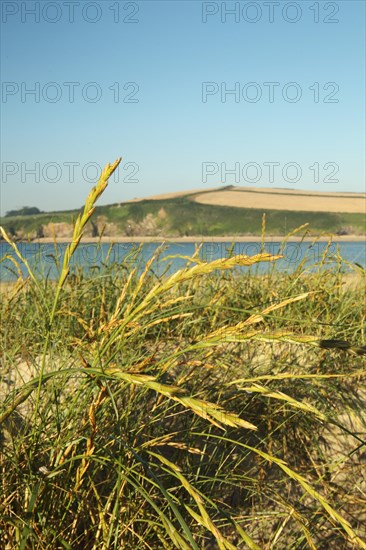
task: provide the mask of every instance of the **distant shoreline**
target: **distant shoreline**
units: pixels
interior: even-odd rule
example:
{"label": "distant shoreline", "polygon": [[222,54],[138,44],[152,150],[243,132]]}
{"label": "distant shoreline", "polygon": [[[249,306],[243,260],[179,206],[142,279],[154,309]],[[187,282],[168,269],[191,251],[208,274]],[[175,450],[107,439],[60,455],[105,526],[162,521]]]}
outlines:
{"label": "distant shoreline", "polygon": [[[94,244],[99,242],[108,244],[137,243],[163,243],[161,242],[182,244],[187,243],[204,243],[211,242],[216,243],[231,242],[261,242],[262,235],[255,236],[251,235],[246,236],[242,235],[240,236],[198,236],[176,237],[152,236],[136,236],[94,237],[84,237],[81,241],[82,244]],[[289,242],[330,242],[366,242],[366,235],[331,235],[311,236],[301,237],[296,235],[291,237],[266,235],[264,241],[267,242],[282,242],[286,240]],[[24,243],[49,244],[54,242],[54,238],[46,237],[27,241],[16,241],[19,243]],[[67,243],[71,242],[71,237],[56,237],[56,243]]]}

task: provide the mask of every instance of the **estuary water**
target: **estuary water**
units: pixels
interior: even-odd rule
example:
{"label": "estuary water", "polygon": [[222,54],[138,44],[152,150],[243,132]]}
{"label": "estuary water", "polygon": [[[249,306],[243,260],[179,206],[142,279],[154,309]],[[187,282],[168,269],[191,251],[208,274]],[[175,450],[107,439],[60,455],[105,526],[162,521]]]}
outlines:
{"label": "estuary water", "polygon": [[[192,257],[197,250],[197,243],[133,243],[103,244],[90,243],[80,244],[76,250],[71,262],[71,272],[81,268],[90,274],[101,271],[105,265],[120,265],[122,269],[135,266],[140,270],[144,269],[147,261],[159,250],[159,255],[152,268],[156,274],[171,273],[187,265],[187,257]],[[343,270],[347,271],[347,262],[366,268],[366,242],[335,242],[331,243],[317,242],[313,244],[309,242],[289,242],[284,245],[279,241],[265,242],[265,251],[271,254],[282,254],[283,258],[275,262],[275,269],[284,272],[292,272],[301,264],[308,270],[337,268],[341,265]],[[58,244],[56,249],[54,243],[18,243],[17,247],[30,266],[39,276],[54,279],[58,279],[67,243]],[[202,242],[198,257],[202,261],[209,261],[227,258],[234,254],[250,256],[261,253],[261,242]],[[0,242],[0,281],[13,281],[18,277],[17,268],[12,260],[17,258],[23,277],[27,274],[26,265],[18,259],[13,249],[6,242]],[[241,266],[241,270],[255,269],[259,273],[264,273],[273,268],[273,263],[263,262],[250,268]],[[338,257],[342,257],[345,261],[340,264]]]}

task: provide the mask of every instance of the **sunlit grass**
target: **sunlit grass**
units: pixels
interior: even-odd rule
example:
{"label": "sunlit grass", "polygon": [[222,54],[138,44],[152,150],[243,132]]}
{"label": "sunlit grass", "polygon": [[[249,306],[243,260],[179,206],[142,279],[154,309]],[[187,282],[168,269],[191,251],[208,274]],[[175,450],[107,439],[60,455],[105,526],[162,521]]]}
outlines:
{"label": "sunlit grass", "polygon": [[[60,265],[58,282],[41,279],[28,264],[28,277],[23,278],[15,260],[19,281],[3,296],[1,308],[2,322],[1,373],[1,470],[0,539],[5,548],[187,548],[364,548],[366,498],[361,460],[365,452],[365,271],[353,265],[355,284],[345,285],[341,257],[333,270],[324,269],[324,258],[310,274],[301,266],[290,275],[275,271],[277,257],[263,252],[255,256],[233,256],[211,262],[186,258],[187,266],[165,277],[154,273],[159,250],[141,273],[128,262],[118,266],[106,263],[93,277],[78,269],[70,278],[70,263],[86,224],[117,163],[106,168],[75,225],[74,236]],[[264,276],[254,273],[259,261],[274,265]],[[3,232],[21,262],[20,252]],[[244,265],[250,268],[244,273],[235,269]]]}

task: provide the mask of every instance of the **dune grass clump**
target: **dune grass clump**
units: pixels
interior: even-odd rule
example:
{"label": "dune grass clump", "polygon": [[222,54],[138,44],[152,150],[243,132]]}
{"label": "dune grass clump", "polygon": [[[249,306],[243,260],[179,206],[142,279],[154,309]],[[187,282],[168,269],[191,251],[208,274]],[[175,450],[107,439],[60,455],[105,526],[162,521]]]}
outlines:
{"label": "dune grass clump", "polygon": [[[364,269],[353,265],[351,284],[341,271],[342,258],[333,270],[324,270],[324,257],[311,273],[302,266],[290,274],[275,272],[276,256],[264,252],[251,257],[239,255],[204,263],[196,253],[181,270],[160,276],[154,269],[159,251],[148,261],[142,272],[125,260],[121,265],[106,262],[93,276],[77,269],[70,277],[70,263],[101,193],[119,161],[106,167],[75,224],[73,239],[59,264],[58,281],[38,277],[14,243],[2,232],[19,261],[26,264],[29,275],[23,276],[14,255],[12,261],[19,274],[16,284],[3,297],[1,307],[2,320],[0,428],[2,433],[0,463],[1,470],[0,539],[5,548],[124,548],[128,549],[365,548],[366,492],[363,466],[365,451],[365,350]],[[255,273],[255,267],[263,261],[274,267],[262,275]]]}

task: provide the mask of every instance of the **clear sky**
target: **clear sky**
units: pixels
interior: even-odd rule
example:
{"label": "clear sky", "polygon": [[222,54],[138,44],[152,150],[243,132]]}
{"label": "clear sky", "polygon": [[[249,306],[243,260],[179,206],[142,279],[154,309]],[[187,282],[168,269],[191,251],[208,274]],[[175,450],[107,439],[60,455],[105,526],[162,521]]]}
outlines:
{"label": "clear sky", "polygon": [[231,184],[248,186],[365,192],[365,5],[364,1],[310,2],[259,2],[141,1],[3,1],[2,6],[1,189],[1,213],[24,206],[37,206],[43,210],[59,210],[80,207],[101,166],[123,156],[122,167],[99,202],[105,204],[161,193],[196,188],[208,188]]}

